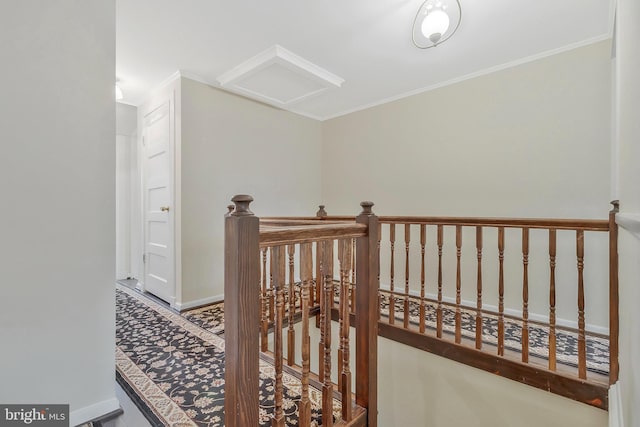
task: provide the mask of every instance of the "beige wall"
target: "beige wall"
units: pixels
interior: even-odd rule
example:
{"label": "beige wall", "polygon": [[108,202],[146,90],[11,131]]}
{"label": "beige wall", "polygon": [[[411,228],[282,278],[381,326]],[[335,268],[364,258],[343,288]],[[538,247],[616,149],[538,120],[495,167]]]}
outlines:
{"label": "beige wall", "polygon": [[279,215],[311,215],[319,202],[320,189],[321,123],[228,93],[194,81],[182,78],[181,204],[182,216],[182,303],[223,294],[224,232],[223,217],[234,194],[251,194],[255,200],[251,208],[258,216]]}
{"label": "beige wall", "polygon": [[3,307],[0,311],[0,402],[28,404],[70,403],[70,425],[76,425],[119,408],[114,389],[115,310],[114,306],[115,254],[115,118],[114,86],[115,54],[115,2],[99,0],[45,2],[37,0],[3,1],[0,17],[0,49],[4,66],[0,68],[0,77],[5,84],[0,102],[0,125],[3,151],[0,157],[0,193],[2,197],[0,260],[1,281],[0,292]]}
{"label": "beige wall", "polygon": [[640,168],[638,163],[640,159],[640,85],[637,80],[640,73],[640,3],[634,0],[619,0],[617,16],[617,86],[618,136],[619,193],[622,214],[631,220],[631,225],[635,227],[635,234],[621,228],[620,235],[620,388],[623,405],[624,425],[632,427],[640,425],[640,370],[637,365],[640,358],[640,312],[637,305],[640,300],[640,224]]}
{"label": "beige wall", "polygon": [[[591,45],[334,119],[323,123],[323,200],[330,214],[354,213],[353,204],[365,199],[374,201],[376,214],[475,216],[607,218],[610,198],[611,84],[611,42],[607,41]],[[606,235],[587,237],[586,276],[586,307],[587,324],[600,331],[606,330],[608,323],[606,300],[607,296],[608,264]],[[575,259],[575,235],[558,234],[558,281],[557,314],[563,322],[575,325],[577,317],[577,293]],[[535,229],[531,234],[530,279],[530,312],[547,318],[548,314],[548,235]],[[494,229],[485,232],[484,304],[497,306],[497,242]],[[470,232],[463,235],[463,298],[475,302],[475,237]],[[521,277],[522,263],[520,236],[517,232],[507,232],[505,263],[507,277]],[[452,231],[445,233],[445,295],[455,297],[455,239]],[[505,296],[507,308],[516,312],[522,307],[520,279],[508,281]],[[404,243],[402,229],[396,238],[396,279],[404,286]],[[381,284],[388,284],[388,236],[383,236]],[[436,258],[433,235],[429,235],[427,254],[432,267]],[[428,292],[434,293],[436,269],[428,268]],[[418,229],[413,232],[412,256],[419,257]],[[418,276],[419,261],[417,257],[412,267],[414,282]],[[413,283],[412,289],[419,292],[419,283]]]}
{"label": "beige wall", "polygon": [[380,214],[464,215],[485,216],[547,216],[606,218],[609,200],[610,118],[611,76],[610,45],[608,41],[581,48],[327,121],[323,123],[323,199],[331,213],[351,213],[354,200],[370,199],[376,202],[376,212]]}
{"label": "beige wall", "polygon": [[[378,341],[378,425],[382,427],[406,426],[411,427],[460,427],[564,427],[569,426],[592,427],[606,427],[608,414],[602,410],[462,364],[380,337]],[[332,354],[336,356],[339,344],[339,324],[332,321]],[[310,327],[311,348],[315,349],[320,337],[320,329]],[[311,372],[318,372],[318,351],[311,351]],[[352,390],[355,390],[355,347],[351,351]],[[337,382],[337,358],[333,356],[332,381]],[[350,342],[355,343],[355,328],[350,329]],[[287,336],[283,333],[283,348],[287,348]],[[301,336],[300,324],[296,324],[296,335]],[[297,351],[296,360],[301,361],[301,354]],[[271,342],[269,350],[274,350]]]}
{"label": "beige wall", "polygon": [[523,427],[556,426],[607,427],[607,412],[589,406],[551,393],[528,386],[410,347],[379,337],[378,401],[379,405],[379,426],[425,426],[442,427],[457,426],[480,427]]}

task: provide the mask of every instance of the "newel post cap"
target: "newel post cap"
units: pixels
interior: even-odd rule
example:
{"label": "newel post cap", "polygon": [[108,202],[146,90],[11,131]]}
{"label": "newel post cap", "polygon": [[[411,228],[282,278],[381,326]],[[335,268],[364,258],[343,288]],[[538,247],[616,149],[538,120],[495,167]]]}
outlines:
{"label": "newel post cap", "polygon": [[619,208],[620,204],[619,200],[614,200],[609,203],[613,206],[612,211],[616,213],[619,212]]}
{"label": "newel post cap", "polygon": [[360,215],[365,215],[370,216],[374,215],[372,208],[374,205],[374,203],[370,201],[364,201],[360,203],[360,204],[363,209]]}
{"label": "newel post cap", "polygon": [[235,210],[229,215],[234,216],[242,216],[253,215],[253,212],[249,208],[250,203],[254,200],[252,196],[248,195],[236,195],[231,199],[234,204]]}

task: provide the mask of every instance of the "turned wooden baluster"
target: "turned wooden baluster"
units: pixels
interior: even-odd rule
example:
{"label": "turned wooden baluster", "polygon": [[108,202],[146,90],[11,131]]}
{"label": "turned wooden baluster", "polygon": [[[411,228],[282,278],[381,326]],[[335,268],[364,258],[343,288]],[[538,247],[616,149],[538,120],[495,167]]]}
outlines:
{"label": "turned wooden baluster", "polygon": [[391,253],[390,260],[390,284],[389,307],[389,323],[394,325],[395,321],[395,307],[394,284],[395,260],[394,247],[395,249],[395,224],[391,223],[393,224],[389,224],[390,230],[390,249]]}
{"label": "turned wooden baluster", "polygon": [[[312,295],[313,298],[315,298],[314,304],[321,306],[322,284],[322,278],[320,268],[321,261],[320,248],[320,242],[316,242],[316,270],[315,291]],[[319,209],[316,214],[316,217],[322,219],[328,216],[325,210],[325,205],[319,205]],[[316,316],[316,327],[320,326],[320,320],[319,316]]]}
{"label": "turned wooden baluster", "polygon": [[[381,271],[380,267],[381,249],[382,224],[382,223],[378,222],[377,225],[377,263],[378,267],[377,276],[377,282],[379,287],[380,281],[380,275]],[[376,292],[378,301],[377,305],[378,319],[380,319],[381,313],[380,308],[382,305],[382,294],[377,289]]]}
{"label": "turned wooden baluster", "polygon": [[302,328],[301,339],[302,349],[301,353],[302,359],[302,370],[301,385],[302,383],[301,397],[299,405],[299,423],[300,427],[310,427],[311,417],[311,404],[309,398],[310,353],[309,316],[310,288],[313,281],[312,243],[304,243],[300,245],[300,272],[302,284],[301,294],[302,316]]}
{"label": "turned wooden baluster", "polygon": [[443,225],[437,225],[437,236],[438,258],[438,297],[436,330],[437,335],[438,339],[442,337],[442,314],[443,316],[442,309],[442,295],[443,273],[442,267],[443,229]]}
{"label": "turned wooden baluster", "polygon": [[616,222],[616,215],[619,211],[619,201],[615,200],[610,203],[614,206],[609,214],[609,355],[610,359],[609,378],[609,383],[613,384],[617,382],[619,374],[619,363],[618,359],[619,345],[619,287],[618,268],[619,264],[618,255],[618,226]]}
{"label": "turned wooden baluster", "polygon": [[[317,273],[316,278],[316,287],[319,285],[322,290],[318,298],[320,310],[319,313],[316,317],[316,326],[320,328],[320,337],[318,345],[318,374],[320,383],[324,381],[324,358],[326,334],[325,327],[325,321],[327,316],[331,317],[331,313],[325,311],[325,306],[324,302],[325,298],[324,286],[325,288],[325,272],[329,270],[329,265],[325,265],[325,249],[332,251],[333,246],[330,246],[324,242],[316,242],[316,258],[317,262],[316,269]],[[327,274],[332,274],[329,271]],[[330,270],[332,271],[332,265]]]}
{"label": "turned wooden baluster", "polygon": [[462,233],[462,228],[459,224],[456,227],[456,256],[457,260],[456,269],[456,302],[455,325],[455,342],[460,344],[461,340],[461,311],[460,307],[461,303],[461,255]]}
{"label": "turned wooden baluster", "polygon": [[284,391],[282,378],[283,374],[283,336],[282,332],[283,324],[285,276],[286,268],[285,249],[281,246],[271,247],[271,261],[274,266],[274,279],[273,284],[275,292],[276,308],[275,312],[274,333],[274,353],[275,375],[275,395],[274,400],[275,404],[272,422],[272,426],[277,427],[285,427],[285,422],[283,404],[283,395]]}
{"label": "turned wooden baluster", "polygon": [[498,227],[498,240],[499,262],[499,304],[498,333],[498,345],[497,347],[498,355],[503,356],[504,354],[504,227]]}
{"label": "turned wooden baluster", "polygon": [[268,336],[269,320],[267,312],[268,300],[267,277],[267,248],[262,248],[262,271],[261,280],[262,284],[261,301],[261,351],[264,352],[268,351]]}
{"label": "turned wooden baluster", "polygon": [[528,302],[529,296],[528,285],[529,243],[529,228],[522,228],[522,242],[523,264],[523,288],[522,295],[523,299],[522,324],[521,349],[521,354],[522,362],[528,363],[529,349],[529,335],[528,312]]}
{"label": "turned wooden baluster", "polygon": [[408,328],[409,326],[409,268],[410,270],[409,263],[410,237],[410,224],[405,224],[405,275],[404,304],[403,308],[404,312],[404,328]]}
{"label": "turned wooden baluster", "polygon": [[482,258],[483,236],[483,228],[480,226],[476,226],[476,238],[477,260],[477,299],[476,322],[476,341],[475,346],[479,351],[482,347],[483,331],[482,301]]}
{"label": "turned wooden baluster", "polygon": [[338,372],[339,374],[339,387],[342,397],[342,420],[349,422],[352,418],[351,374],[350,367],[350,350],[349,333],[350,329],[349,306],[349,274],[352,267],[353,257],[353,245],[352,240],[343,240],[338,243],[342,249],[339,255],[340,260],[341,278],[340,313],[340,344]]}
{"label": "turned wooden baluster", "polygon": [[549,365],[549,370],[554,371],[556,370],[556,285],[555,280],[556,258],[556,229],[549,229],[549,246],[550,280],[549,302],[550,306],[549,319],[549,353],[548,357]]}
{"label": "turned wooden baluster", "polygon": [[[322,246],[321,242],[316,242],[315,245],[316,264],[315,287],[314,292],[311,293],[315,296],[314,306],[322,307],[322,282],[323,284],[321,267],[322,261]],[[319,329],[322,321],[321,314],[315,317],[316,321],[316,327]]]}
{"label": "turned wooden baluster", "polygon": [[585,328],[585,315],[584,286],[584,279],[583,275],[584,265],[584,230],[576,230],[577,261],[578,277],[578,375],[580,379],[586,379],[586,351]]}
{"label": "turned wooden baluster", "polygon": [[295,251],[295,245],[288,245],[287,249],[289,260],[289,278],[288,309],[287,356],[287,364],[290,366],[294,365],[295,361],[295,341],[294,318],[296,297],[295,280],[294,273],[295,275],[295,265],[294,261]]}
{"label": "turned wooden baluster", "polygon": [[274,268],[273,259],[270,259],[269,268],[270,271],[269,276],[268,295],[269,320],[270,322],[274,322],[275,318],[275,294],[273,278],[274,272]]}
{"label": "turned wooden baluster", "polygon": [[322,376],[323,380],[322,393],[322,417],[323,421],[322,426],[333,427],[333,385],[331,379],[331,311],[333,303],[333,241],[323,241],[322,268],[324,290],[322,311],[324,311],[324,316],[322,326],[321,326],[324,331],[324,348],[321,349],[322,357],[318,360],[322,366]]}
{"label": "turned wooden baluster", "polygon": [[355,296],[356,288],[355,290],[356,276],[356,239],[352,239],[352,258],[351,262],[352,266],[352,270],[351,279],[349,284],[350,294],[350,312],[355,314]]}
{"label": "turned wooden baluster", "polygon": [[338,240],[338,253],[339,273],[338,304],[338,321],[339,325],[338,329],[339,333],[337,362],[338,384],[338,389],[342,389],[342,378],[340,374],[342,371],[343,355],[343,350],[341,338],[342,329],[344,321],[343,312],[343,304],[345,303],[344,296],[344,287],[347,286],[344,274],[345,264],[344,255],[344,245],[343,240]]}
{"label": "turned wooden baluster", "polygon": [[426,243],[426,225],[421,223],[420,228],[420,234],[421,256],[421,281],[420,300],[420,304],[419,317],[420,315],[419,329],[420,333],[425,333],[425,317],[426,317],[424,300],[425,296],[426,268],[426,259],[425,255],[426,253],[425,249]]}

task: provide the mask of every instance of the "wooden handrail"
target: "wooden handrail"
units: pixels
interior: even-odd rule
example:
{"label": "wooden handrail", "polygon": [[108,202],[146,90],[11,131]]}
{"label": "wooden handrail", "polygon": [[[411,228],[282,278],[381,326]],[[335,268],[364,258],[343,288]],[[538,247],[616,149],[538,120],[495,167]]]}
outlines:
{"label": "wooden handrail", "polygon": [[[486,226],[512,228],[525,228],[543,229],[554,228],[560,230],[608,231],[610,227],[610,221],[595,219],[566,219],[544,218],[512,218],[490,217],[455,217],[433,216],[378,216],[379,223],[392,224],[425,224],[471,226]],[[354,217],[346,216],[326,216],[324,217],[272,217],[264,219],[271,221],[298,221],[315,223],[320,222],[337,222],[354,220]]]}
{"label": "wooden handrail", "polygon": [[260,230],[260,245],[263,247],[284,244],[295,244],[315,241],[362,237],[367,235],[367,228],[365,225],[353,223],[330,223],[328,224],[298,225],[292,226],[275,226],[267,224],[261,225]]}
{"label": "wooden handrail", "polygon": [[430,224],[464,226],[484,226],[514,228],[529,228],[546,229],[550,228],[570,230],[601,231],[609,231],[609,223],[607,220],[585,219],[556,219],[534,218],[493,218],[471,217],[429,217],[407,216],[380,216],[378,220],[382,223],[411,224]]}
{"label": "wooden handrail", "polygon": [[[313,225],[317,225],[320,221],[317,219],[303,219],[281,218],[260,218],[260,222],[261,226],[294,226]],[[353,224],[355,220],[355,217],[350,220],[322,220],[321,223],[324,224],[343,224],[348,223]]]}

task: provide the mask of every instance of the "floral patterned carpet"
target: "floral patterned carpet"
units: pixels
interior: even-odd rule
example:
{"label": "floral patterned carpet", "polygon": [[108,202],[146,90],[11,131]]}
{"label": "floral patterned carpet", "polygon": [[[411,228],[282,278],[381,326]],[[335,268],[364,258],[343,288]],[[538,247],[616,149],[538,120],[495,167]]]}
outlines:
{"label": "floral patterned carpet", "polygon": [[[609,375],[609,348],[608,339],[586,334],[586,340],[587,370],[598,374]],[[578,352],[578,338],[575,332],[556,329],[556,362],[577,368]],[[549,328],[545,326],[529,323],[529,354],[547,360],[548,356]],[[504,342],[505,348],[517,352],[521,352],[522,323],[505,317],[505,338]],[[482,320],[482,339],[484,344],[497,345],[498,337],[498,316],[484,314]],[[476,325],[476,310],[461,309],[461,335],[475,341]],[[443,331],[451,335],[455,333],[455,322],[456,310],[450,307],[443,305]],[[426,301],[425,306],[425,324],[428,329],[435,330],[437,318],[437,304]],[[409,297],[409,321],[415,325],[419,323],[420,303],[419,298]],[[403,297],[396,296],[394,302],[394,317],[397,323],[402,324],[404,317],[404,301]],[[381,315],[389,317],[389,295],[381,292]]]}
{"label": "floral patterned carpet", "polygon": [[[187,311],[179,314],[125,286],[117,285],[116,298],[116,379],[154,426],[205,426],[209,427],[224,426],[224,338],[224,304],[219,303]],[[273,366],[260,360],[260,426],[269,426],[274,409],[273,396],[275,372]],[[588,371],[608,375],[608,339],[586,335]],[[285,386],[285,411],[287,425],[297,425],[297,407],[300,397],[301,385],[297,378],[285,373],[283,379]],[[557,330],[557,361],[573,367],[577,364],[577,338],[575,333]],[[530,354],[544,359],[548,357],[548,328],[530,324],[529,338]],[[521,350],[521,323],[505,318],[505,347],[514,351]],[[497,318],[486,314],[483,318],[483,342],[494,346],[497,341]],[[475,339],[475,311],[462,310],[462,335],[471,339]],[[455,329],[455,310],[444,306],[443,311],[443,330],[451,335]],[[320,392],[310,387],[314,425],[321,423]],[[425,324],[428,329],[436,329],[436,304],[426,303]],[[419,320],[419,298],[409,298],[409,319],[415,325]],[[395,318],[402,324],[403,314],[403,298],[395,297]],[[383,292],[380,307],[383,319],[389,315],[389,296]],[[340,408],[337,400],[334,405],[334,418],[339,418]]]}
{"label": "floral patterned carpet", "polygon": [[[116,297],[116,379],[153,426],[171,426],[175,427],[198,426],[216,427],[224,425],[224,340],[217,334],[189,320],[189,314],[182,316],[141,295],[135,291],[117,284]],[[260,364],[260,426],[271,426],[271,416],[274,410],[274,367],[261,359]],[[287,425],[297,425],[297,406],[300,399],[301,385],[297,378],[285,373],[283,379],[285,388],[284,407]],[[321,422],[320,391],[310,388],[314,426]],[[211,312],[217,320],[199,323],[204,326],[210,325],[213,330],[219,327],[215,322],[221,322],[222,307]],[[339,416],[340,411],[339,402],[334,405],[334,417]]]}
{"label": "floral patterned carpet", "polygon": [[[609,375],[609,348],[608,339],[586,333],[587,367],[588,371],[603,375]],[[181,313],[188,319],[204,328],[216,333],[222,333],[224,329],[224,308],[223,303],[219,303]],[[571,367],[577,367],[578,353],[578,341],[576,332],[556,329],[556,361]],[[529,355],[548,360],[549,327],[530,323],[529,328]],[[512,351],[521,352],[522,323],[505,317],[505,348]],[[483,318],[483,344],[497,345],[498,317],[485,314]],[[474,340],[476,325],[476,310],[461,309],[461,332],[464,337]],[[443,305],[443,329],[445,333],[452,335],[455,331],[455,309]],[[427,329],[435,330],[436,324],[437,304],[426,301],[425,306],[425,324]],[[420,302],[418,298],[409,297],[409,321],[415,325],[419,324],[419,312]],[[397,322],[402,323],[404,316],[404,301],[402,297],[396,295],[394,316]],[[383,291],[381,295],[381,316],[389,317],[389,294]],[[300,296],[297,291],[296,297]]]}
{"label": "floral patterned carpet", "polygon": [[221,302],[186,311],[181,313],[185,318],[204,329],[206,329],[213,333],[219,334],[224,332],[224,303]]}

